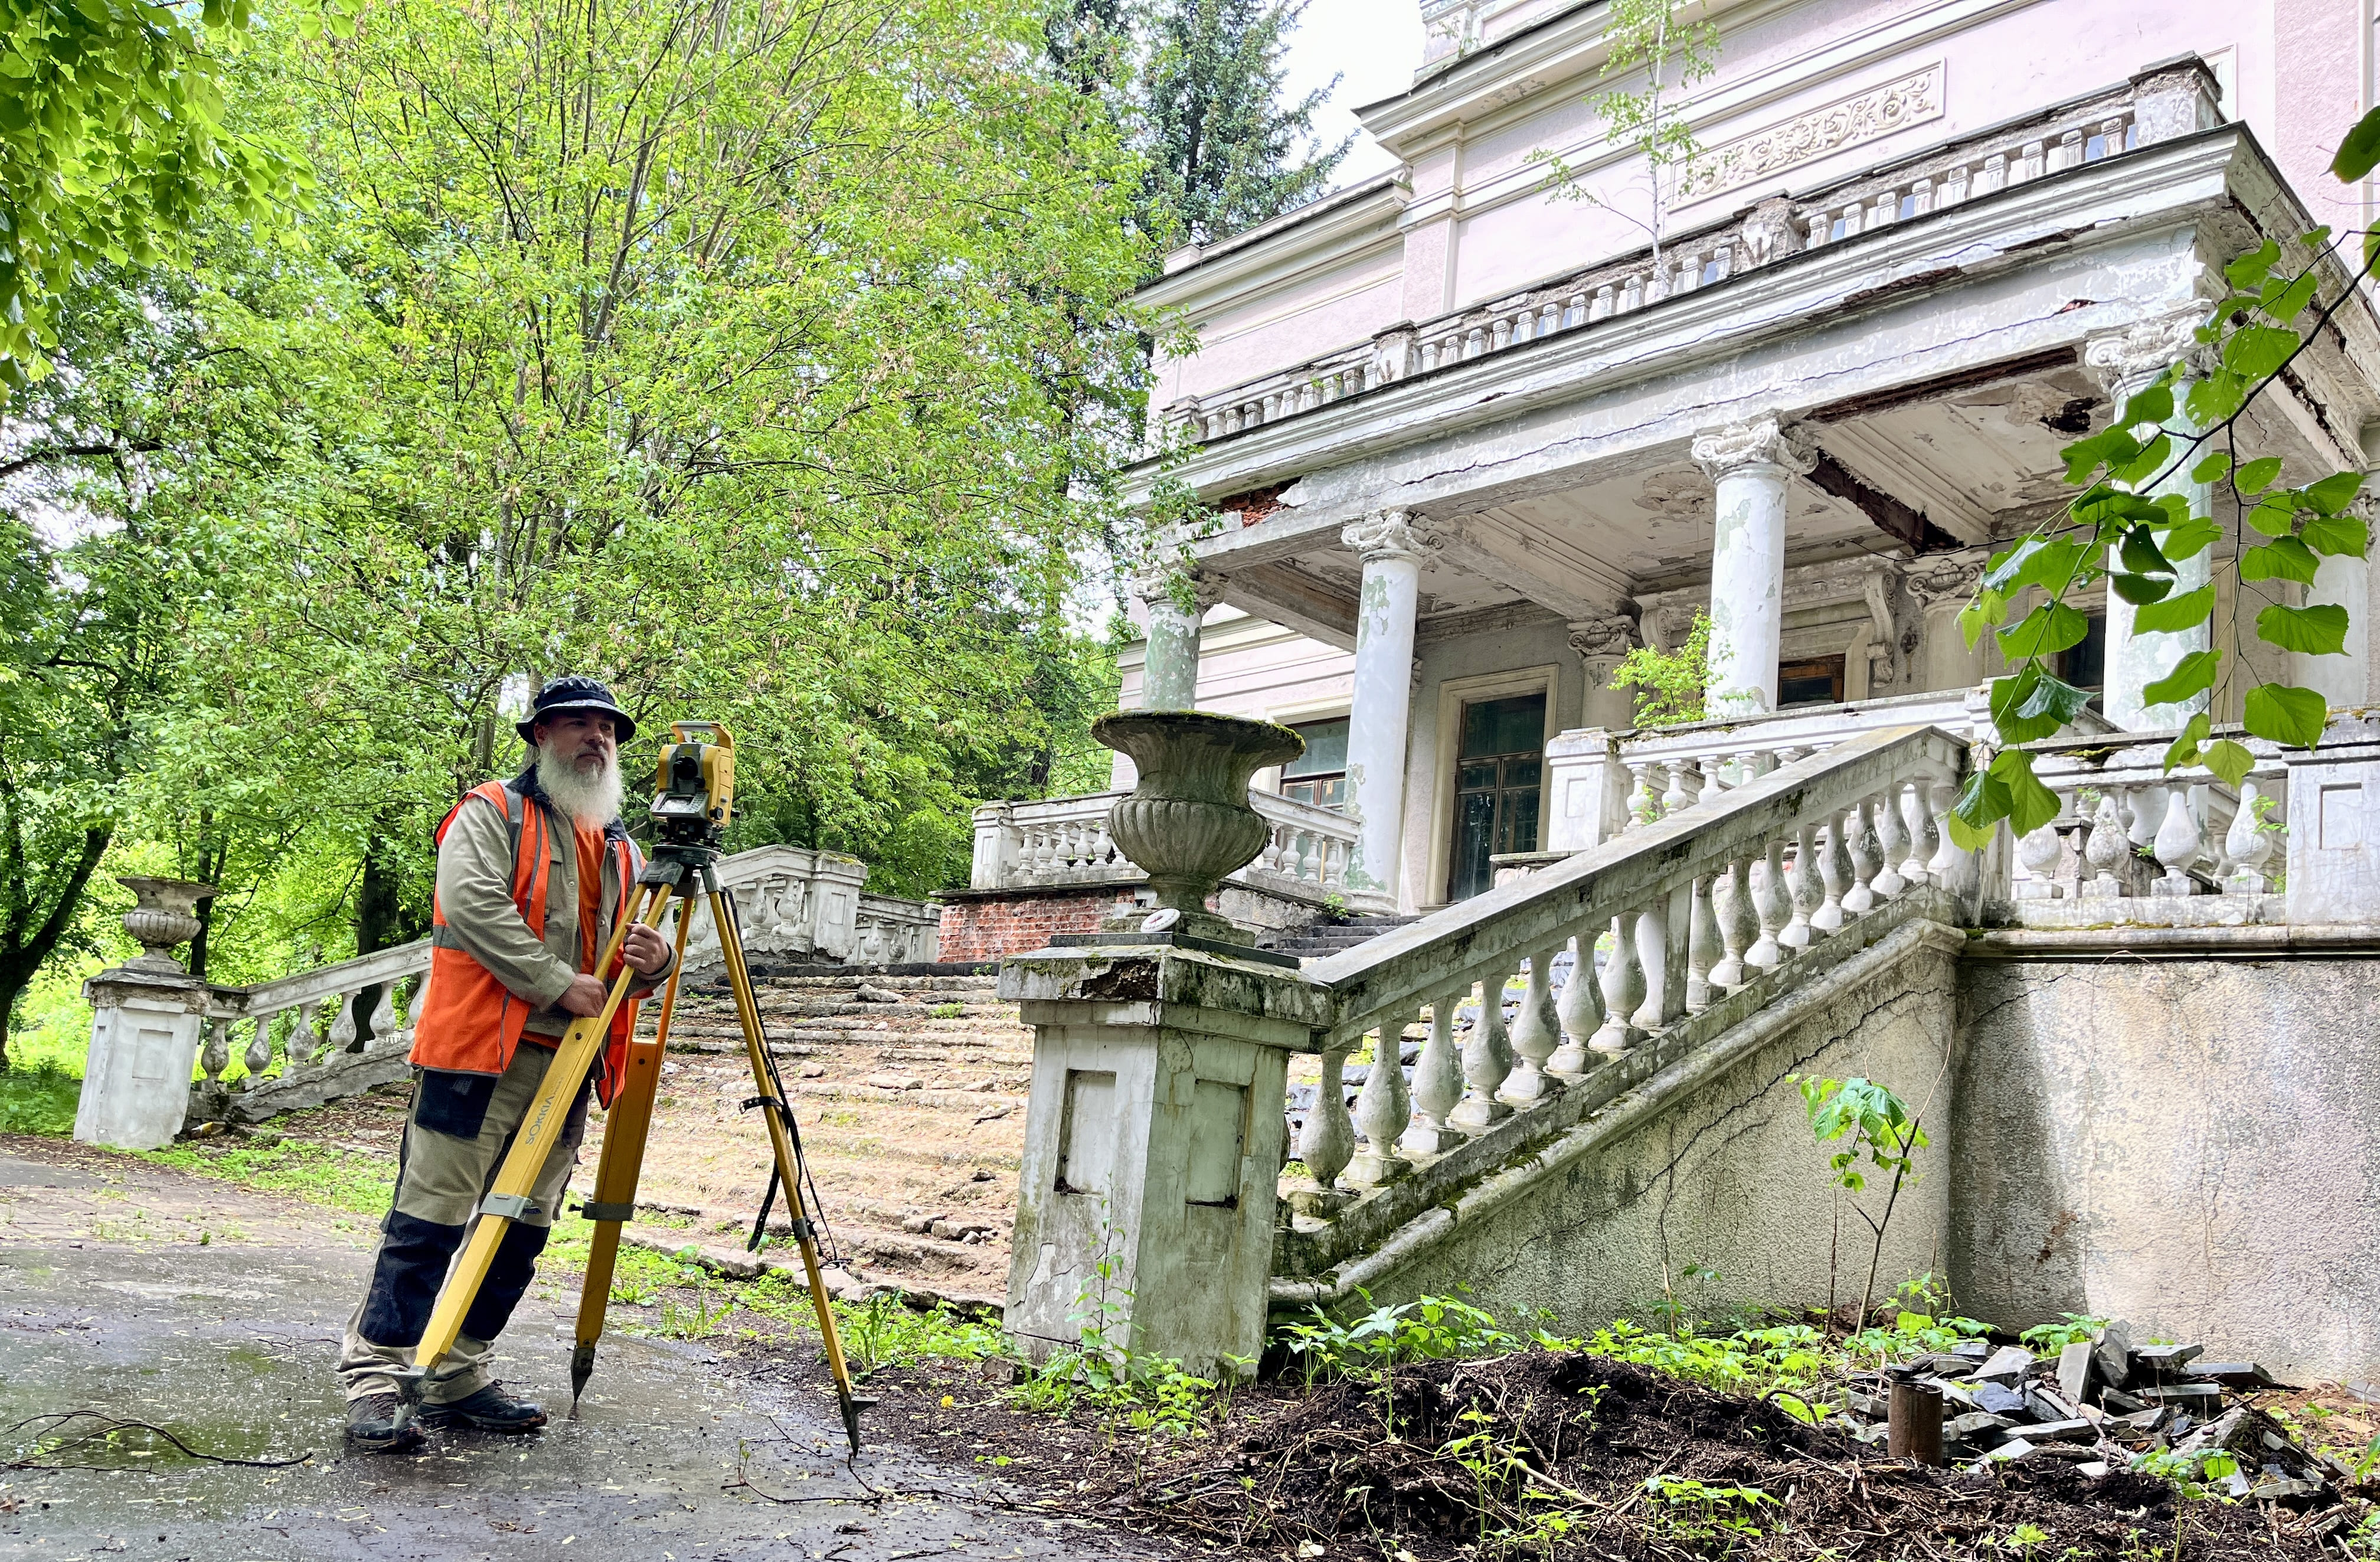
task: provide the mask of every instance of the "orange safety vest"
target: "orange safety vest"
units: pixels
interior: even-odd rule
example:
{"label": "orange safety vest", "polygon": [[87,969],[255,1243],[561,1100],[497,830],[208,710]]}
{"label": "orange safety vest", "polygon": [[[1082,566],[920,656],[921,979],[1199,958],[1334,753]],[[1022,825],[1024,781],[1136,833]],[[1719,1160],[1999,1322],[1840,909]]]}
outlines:
{"label": "orange safety vest", "polygon": [[[511,1062],[534,1006],[513,992],[481,965],[447,928],[442,907],[433,897],[433,928],[430,976],[418,1007],[409,1062],[416,1067],[451,1072],[500,1076]],[[508,824],[515,864],[513,899],[530,933],[542,939],[547,911],[550,828],[544,808],[528,808],[525,797],[500,781],[490,781],[466,794],[437,828],[435,838],[441,846],[459,812],[475,797],[503,811]],[[636,1001],[625,1001],[614,1016],[596,1087],[599,1097],[608,1108],[618,1081],[625,1077],[625,1052],[635,1026]],[[633,846],[623,835],[611,840],[619,888],[617,915],[625,913],[640,862]]]}

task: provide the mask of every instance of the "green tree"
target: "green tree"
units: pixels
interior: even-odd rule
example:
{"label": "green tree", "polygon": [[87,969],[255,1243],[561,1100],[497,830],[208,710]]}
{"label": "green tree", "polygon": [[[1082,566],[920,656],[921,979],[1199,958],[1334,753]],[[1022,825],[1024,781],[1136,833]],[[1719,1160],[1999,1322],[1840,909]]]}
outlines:
{"label": "green tree", "polygon": [[[2223,268],[2230,292],[2215,303],[2194,338],[2208,364],[2188,372],[2180,360],[2126,401],[2107,428],[2064,447],[2067,482],[2079,491],[2066,508],[1993,557],[1960,622],[1971,647],[1990,631],[2013,671],[1991,683],[1990,711],[2001,749],[1970,775],[1949,817],[1954,839],[1972,849],[1986,843],[2003,820],[2020,836],[2050,823],[2060,806],[2021,745],[2054,736],[2079,716],[2091,696],[2057,676],[2058,657],[2083,639],[2088,621],[2067,599],[2098,582],[2133,606],[2139,632],[2181,632],[2210,624],[2216,594],[2214,582],[2183,590],[2181,566],[2205,553],[2227,533],[2223,520],[2195,508],[2186,488],[2204,484],[2243,543],[2232,563],[2240,582],[2285,581],[2313,587],[2321,556],[2365,556],[2370,530],[2350,508],[2365,482],[2362,471],[2341,470],[2295,487],[2280,482],[2283,460],[2240,450],[2240,419],[2380,266],[2380,235],[2316,228],[2296,239],[2297,264],[2271,239]],[[2165,769],[2200,764],[2236,787],[2254,763],[2244,744],[2215,737],[2207,702],[2226,678],[2223,651],[2193,650],[2144,692],[2150,705],[2197,706],[2166,752]],[[2320,741],[2328,714],[2323,695],[2306,688],[2259,680],[2243,693],[2243,725],[2250,735],[2301,749]],[[2342,653],[2350,616],[2344,604],[2274,603],[2257,616],[2256,638],[2284,653]],[[2337,177],[2352,184],[2380,164],[2380,109],[2351,131],[2332,165]]]}
{"label": "green tree", "polygon": [[1304,204],[1320,194],[1353,143],[1353,137],[1327,149],[1314,140],[1313,117],[1338,80],[1292,104],[1281,102],[1288,36],[1305,9],[1305,0],[1158,0],[1148,20],[1147,57],[1136,95],[1150,162],[1142,220],[1165,244],[1209,243]]}
{"label": "green tree", "polygon": [[197,8],[136,0],[0,0],[0,400],[48,371],[56,302],[80,274],[102,266],[145,265],[185,254],[188,237],[227,211],[260,221],[303,188],[303,169],[272,141],[225,133],[223,121],[224,57],[251,17],[250,0],[206,0]]}
{"label": "green tree", "polygon": [[[1550,165],[1551,184],[1560,196],[1601,206],[1645,228],[1651,240],[1654,263],[1658,267],[1668,213],[1674,200],[1679,177],[1702,149],[1679,110],[1686,89],[1717,70],[1719,42],[1717,26],[1707,19],[1706,0],[1609,0],[1605,25],[1607,54],[1597,78],[1616,83],[1586,100],[1604,129],[1608,145],[1630,147],[1642,158],[1646,168],[1648,216],[1643,220],[1587,189],[1580,175],[1559,158],[1540,151],[1534,158]],[[1642,83],[1631,84],[1642,70]]]}

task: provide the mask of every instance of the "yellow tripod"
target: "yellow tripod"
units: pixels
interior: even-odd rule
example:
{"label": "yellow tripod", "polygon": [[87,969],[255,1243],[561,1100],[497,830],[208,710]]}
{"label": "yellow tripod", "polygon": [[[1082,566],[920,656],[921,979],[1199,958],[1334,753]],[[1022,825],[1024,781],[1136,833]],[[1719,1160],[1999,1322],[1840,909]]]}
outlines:
{"label": "yellow tripod", "polygon": [[[804,1200],[806,1182],[797,1132],[765,1038],[731,897],[720,888],[715,869],[732,794],[732,738],[716,724],[677,723],[661,759],[661,787],[651,810],[662,837],[624,906],[597,970],[616,961],[630,924],[660,927],[673,903],[678,908],[674,963],[664,989],[653,1041],[631,1040],[624,1073],[609,1110],[601,1159],[584,1213],[594,1226],[570,1366],[574,1404],[593,1370],[623,1225],[631,1215],[694,908],[707,906],[718,934],[757,1091],[746,1105],[762,1110],[772,1150],[771,1189],[783,1188],[852,1451],[859,1451],[858,1412],[875,1403],[856,1394],[823,1283],[817,1235]],[[398,1375],[409,1421],[425,1381],[452,1349],[504,1233],[531,1212],[530,1192],[637,974],[622,964],[599,1015],[577,1019],[565,1034],[478,1214],[471,1235],[444,1281],[410,1370]]]}

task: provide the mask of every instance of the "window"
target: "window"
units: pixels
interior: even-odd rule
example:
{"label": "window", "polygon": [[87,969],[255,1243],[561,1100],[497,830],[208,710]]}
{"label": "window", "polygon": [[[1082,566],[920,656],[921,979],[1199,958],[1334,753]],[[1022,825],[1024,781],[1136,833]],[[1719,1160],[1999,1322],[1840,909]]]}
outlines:
{"label": "window", "polygon": [[1281,796],[1343,812],[1350,723],[1346,717],[1334,720],[1295,725],[1292,727],[1305,740],[1305,754],[1283,768]]}
{"label": "window", "polygon": [[1535,851],[1538,846],[1546,694],[1538,693],[1469,703],[1463,709],[1456,775],[1453,842],[1448,895],[1451,901],[1467,898],[1493,886],[1492,855]]}
{"label": "window", "polygon": [[1779,705],[1780,709],[1803,705],[1839,703],[1844,700],[1845,656],[1840,654],[1781,664],[1779,672]]}
{"label": "window", "polygon": [[2059,677],[2072,686],[2098,694],[2104,690],[2107,644],[2107,621],[2105,611],[2086,616],[2086,631],[2084,640],[2058,655],[2055,669]]}

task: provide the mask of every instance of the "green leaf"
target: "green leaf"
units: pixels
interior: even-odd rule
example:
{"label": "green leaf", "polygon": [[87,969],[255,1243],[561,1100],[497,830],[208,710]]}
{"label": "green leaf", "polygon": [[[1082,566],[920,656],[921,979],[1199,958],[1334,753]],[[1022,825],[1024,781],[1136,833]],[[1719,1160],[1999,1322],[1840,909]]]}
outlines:
{"label": "green leaf", "polygon": [[2366,113],[2350,131],[2338,149],[2331,165],[2331,171],[2340,181],[2351,184],[2363,178],[2380,161],[2380,107]]}
{"label": "green leaf", "polygon": [[2265,683],[2249,691],[2244,703],[2243,723],[2252,734],[2292,747],[2309,750],[2320,740],[2326,724],[2327,703],[2321,694],[2304,688]]}
{"label": "green leaf", "polygon": [[2266,457],[2250,460],[2239,468],[2233,485],[2244,495],[2252,496],[2270,485],[2280,474],[2283,464],[2281,458]]}
{"label": "green leaf", "polygon": [[2027,585],[2038,585],[2055,593],[2070,588],[2087,553],[2085,545],[2071,539],[2032,536],[1994,558],[1982,585],[2005,596],[2011,595]]}
{"label": "green leaf", "polygon": [[2137,486],[2147,483],[2162,475],[2172,456],[2173,443],[2170,435],[2161,432],[2144,445],[2139,453],[2129,460],[2110,464],[2110,474],[2118,481]]}
{"label": "green leaf", "polygon": [[2319,562],[2303,543],[2294,537],[2282,537],[2269,543],[2244,549],[2240,558],[2240,571],[2242,581],[2254,582],[2278,579],[2313,585]]}
{"label": "green leaf", "polygon": [[2062,808],[2058,796],[2034,775],[2032,753],[2010,748],[1995,756],[1989,770],[2008,787],[2010,802],[2008,816],[2010,829],[2019,836],[2027,835],[2054,820]]}
{"label": "green leaf", "polygon": [[2061,603],[2050,603],[2037,608],[2018,625],[2000,631],[1999,640],[2005,659],[2013,662],[2050,655],[2080,643],[2088,635],[2088,620],[2081,612]]}
{"label": "green leaf", "polygon": [[2265,308],[2271,317],[2286,324],[2293,321],[2295,316],[2301,312],[2313,297],[2317,282],[2316,275],[2310,269],[2284,287],[2276,288],[2276,296],[2265,304]]}
{"label": "green leaf", "polygon": [[2247,525],[2265,536],[2278,538],[2291,535],[2294,530],[2295,506],[2268,498],[2260,502],[2246,517]]}
{"label": "green leaf", "polygon": [[2327,245],[2333,231],[2329,225],[2319,225],[2300,237],[2300,242],[2309,250],[2319,251]]}
{"label": "green leaf", "polygon": [[2119,552],[2119,562],[2125,570],[2137,574],[2171,575],[2174,568],[2160,550],[2151,531],[2144,527],[2129,531],[2123,538]]}
{"label": "green leaf", "polygon": [[2170,576],[2151,576],[2112,571],[2107,578],[2110,589],[2122,599],[2136,605],[2153,604],[2160,601],[2169,593],[2175,582]]}
{"label": "green leaf", "polygon": [[2180,734],[2169,747],[2163,759],[2163,769],[2168,773],[2180,766],[2195,763],[2199,760],[2202,745],[2211,734],[2211,715],[2203,711],[2192,714]]}
{"label": "green leaf", "polygon": [[2169,674],[2148,684],[2143,691],[2143,703],[2152,706],[2183,702],[2212,687],[2219,666],[2220,653],[2213,650],[2199,650],[2186,654]]}
{"label": "green leaf", "polygon": [[2161,424],[2173,416],[2175,402],[2169,384],[2160,381],[2146,387],[2128,399],[2118,420],[2126,428],[2136,428],[2143,424]]}
{"label": "green leaf", "polygon": [[2225,368],[2251,382],[2260,382],[2277,373],[2300,347],[2300,339],[2295,332],[2273,326],[2246,325],[2234,332],[2224,345],[2222,360]]}
{"label": "green leaf", "polygon": [[2107,429],[2063,447],[2060,453],[2067,464],[2066,481],[2070,483],[2081,483],[2091,472],[2103,464],[2113,465],[2131,460],[2141,449],[2140,442],[2121,424],[2115,424]]}
{"label": "green leaf", "polygon": [[2193,516],[2175,525],[2165,536],[2162,548],[2168,559],[2179,562],[2194,556],[2223,538],[2223,529],[2210,519]]}
{"label": "green leaf", "polygon": [[2308,518],[2300,533],[2300,539],[2316,553],[2332,556],[2364,557],[2368,552],[2369,528],[2365,521],[2355,516],[2316,514]]}
{"label": "green leaf", "polygon": [[2000,822],[2008,818],[2012,806],[2012,795],[2006,782],[1988,770],[1972,771],[1963,783],[1946,817],[1954,843],[1963,850],[1978,850],[1991,843]]}
{"label": "green leaf", "polygon": [[2034,663],[2014,675],[1992,680],[1989,707],[1996,729],[2006,743],[2023,743],[2052,736],[2071,721],[2089,703],[2090,693],[2064,682]]}
{"label": "green leaf", "polygon": [[2343,653],[2350,623],[2348,611],[2342,606],[2323,604],[2300,608],[2273,604],[2259,613],[2256,625],[2259,638],[2284,650],[2313,655]]}
{"label": "green leaf", "polygon": [[2204,458],[2192,470],[2191,476],[2192,482],[2212,483],[2219,481],[2230,470],[2232,458],[2228,452],[2216,451]]}
{"label": "green leaf", "polygon": [[2224,268],[2225,276],[2235,289],[2252,290],[2260,287],[2280,257],[2281,251],[2278,242],[2268,238],[2259,249],[2233,259]]}
{"label": "green leaf", "polygon": [[2254,756],[2245,746],[2228,738],[2207,744],[2197,761],[2222,780],[2235,788],[2244,781],[2254,762]]}
{"label": "green leaf", "polygon": [[2170,633],[2193,628],[2209,619],[2215,602],[2215,587],[2210,584],[2192,592],[2140,606],[2134,615],[2133,628],[2135,633],[2162,632]]}
{"label": "green leaf", "polygon": [[1968,647],[1971,651],[1987,629],[2004,621],[2007,610],[2007,602],[2000,593],[1986,587],[1980,591],[1977,600],[1960,612],[1958,621]]}
{"label": "green leaf", "polygon": [[2308,506],[2325,515],[2337,516],[2359,494],[2366,480],[2364,474],[2354,470],[2344,470],[2320,480],[2304,490],[2304,498]]}

